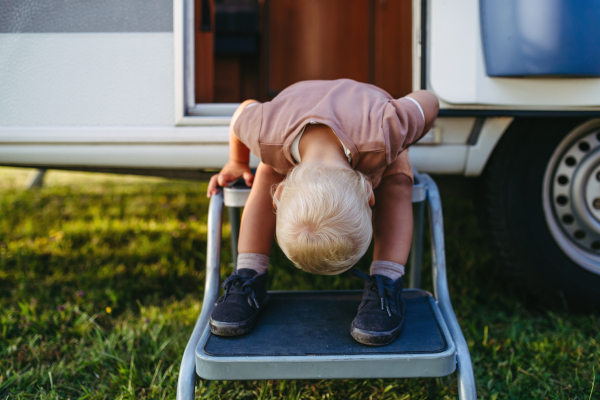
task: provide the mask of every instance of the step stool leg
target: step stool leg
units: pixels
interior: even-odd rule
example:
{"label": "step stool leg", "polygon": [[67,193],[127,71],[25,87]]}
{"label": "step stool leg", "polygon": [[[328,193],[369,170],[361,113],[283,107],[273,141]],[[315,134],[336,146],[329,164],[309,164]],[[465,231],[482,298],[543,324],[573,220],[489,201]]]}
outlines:
{"label": "step stool leg", "polygon": [[213,195],[210,202],[208,214],[208,221],[206,267],[206,273],[204,297],[201,312],[187,345],[182,360],[178,379],[177,396],[177,400],[193,400],[195,396],[196,362],[195,351],[201,336],[207,326],[210,316],[219,294],[220,267],[220,256],[222,223],[223,195],[221,189],[217,194]]}
{"label": "step stool leg", "polygon": [[421,177],[427,187],[427,195],[431,235],[432,255],[432,264],[435,296],[439,303],[440,309],[457,348],[457,363],[459,400],[477,400],[473,368],[468,346],[454,312],[450,299],[447,283],[447,278],[442,210],[440,196],[437,186],[431,177],[422,173]]}
{"label": "step stool leg", "polygon": [[409,288],[420,288],[422,275],[421,272],[423,248],[423,223],[424,217],[425,201],[413,203],[413,233],[410,257],[411,266]]}
{"label": "step stool leg", "polygon": [[237,266],[238,248],[238,244],[240,228],[240,208],[236,207],[228,207],[228,211],[231,230],[230,237],[231,235],[231,246],[232,260],[235,268]]}

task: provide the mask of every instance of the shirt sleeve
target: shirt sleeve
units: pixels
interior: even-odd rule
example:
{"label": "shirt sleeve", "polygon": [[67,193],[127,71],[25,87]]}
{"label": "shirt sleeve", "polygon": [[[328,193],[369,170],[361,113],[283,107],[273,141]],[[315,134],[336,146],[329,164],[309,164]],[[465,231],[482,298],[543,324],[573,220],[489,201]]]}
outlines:
{"label": "shirt sleeve", "polygon": [[243,110],[234,124],[234,133],[238,138],[243,143],[249,148],[252,153],[260,159],[261,158],[260,149],[260,144],[259,140],[262,123],[262,111],[263,103],[252,103]]}
{"label": "shirt sleeve", "polygon": [[390,165],[396,159],[399,154],[421,138],[424,128],[425,121],[418,103],[413,99],[406,97],[394,100],[390,100],[384,112],[382,129],[387,140],[388,150],[388,157],[387,164]]}

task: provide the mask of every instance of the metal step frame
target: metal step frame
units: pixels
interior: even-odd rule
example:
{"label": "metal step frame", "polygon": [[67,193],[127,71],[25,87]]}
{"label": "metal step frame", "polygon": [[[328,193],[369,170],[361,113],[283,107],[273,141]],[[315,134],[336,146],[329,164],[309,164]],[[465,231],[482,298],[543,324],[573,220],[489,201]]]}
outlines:
{"label": "metal step frame", "polygon": [[[213,360],[202,350],[209,335],[208,320],[219,295],[221,234],[222,226],[223,206],[242,207],[250,191],[227,187],[211,198],[208,217],[207,264],[204,298],[201,312],[187,345],[182,360],[178,382],[177,400],[194,400],[196,371],[210,378],[212,368],[219,362],[219,371],[213,371],[221,380],[226,373],[229,379],[273,379],[391,377],[384,369],[396,369],[394,377],[435,376],[449,375],[455,368],[439,368],[434,371],[427,370],[428,365],[414,362],[428,357],[410,357],[414,358],[411,372],[401,365],[407,361],[407,355],[337,356],[309,356],[310,362],[306,362],[306,356],[276,357],[253,357],[236,363]],[[444,362],[456,360],[459,400],[476,400],[476,387],[469,349],[453,310],[448,291],[441,201],[437,185],[429,175],[415,173],[415,184],[413,190],[414,235],[411,253],[411,284],[418,287],[421,273],[423,221],[425,204],[428,210],[431,235],[432,269],[434,284],[434,296],[431,300],[439,323],[446,336],[449,354],[444,354]],[[236,243],[239,230],[239,207],[233,217],[231,234]],[[356,365],[375,370],[375,375],[356,375]],[[330,364],[328,368],[317,368],[322,371],[330,370],[328,374],[316,374],[310,370],[318,363]],[[248,363],[252,364],[253,374],[247,374]]]}
{"label": "metal step frame", "polygon": [[[407,304],[405,317],[406,321],[399,338],[390,345],[379,347],[364,346],[356,342],[350,335],[350,326],[362,297],[362,291],[294,291],[270,292],[270,304],[251,333],[237,338],[221,338],[212,334],[207,326],[196,349],[196,372],[203,379],[218,380],[331,379],[435,377],[447,376],[456,370],[456,348],[436,302],[428,292],[417,289],[406,289],[403,293]],[[436,347],[430,350],[422,346],[423,336],[427,332],[436,332],[440,340]],[[418,329],[419,308],[427,307],[431,318],[426,319],[430,324],[430,330]],[[410,304],[421,299],[421,305]],[[340,323],[340,314],[345,322]],[[412,342],[407,345],[404,338]],[[308,313],[301,313],[304,308]]]}

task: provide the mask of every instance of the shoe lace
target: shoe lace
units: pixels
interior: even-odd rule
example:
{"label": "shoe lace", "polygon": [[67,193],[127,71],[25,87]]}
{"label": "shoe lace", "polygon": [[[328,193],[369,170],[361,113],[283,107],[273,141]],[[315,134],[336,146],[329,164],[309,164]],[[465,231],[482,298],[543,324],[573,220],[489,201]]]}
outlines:
{"label": "shoe lace", "polygon": [[363,300],[359,306],[359,309],[363,307],[369,300],[379,301],[382,310],[386,310],[390,318],[394,314],[398,316],[397,305],[394,294],[396,289],[391,285],[385,283],[380,275],[370,276],[358,270],[352,269],[350,272],[353,276],[361,278],[368,282],[369,284],[363,297]]}
{"label": "shoe lace", "polygon": [[223,282],[222,287],[225,291],[225,293],[218,302],[226,301],[225,300],[230,293],[235,294],[242,294],[247,296],[247,300],[250,306],[255,306],[256,308],[260,308],[259,304],[256,298],[256,294],[254,290],[253,285],[256,281],[255,280],[256,276],[251,278],[246,278],[234,273],[228,278]]}

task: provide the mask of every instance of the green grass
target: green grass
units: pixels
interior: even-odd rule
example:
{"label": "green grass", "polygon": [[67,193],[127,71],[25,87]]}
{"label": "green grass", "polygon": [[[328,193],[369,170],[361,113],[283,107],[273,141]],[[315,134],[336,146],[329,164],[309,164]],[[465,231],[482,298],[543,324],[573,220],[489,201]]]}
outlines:
{"label": "green grass", "polygon": [[[28,192],[21,189],[28,171],[0,168],[0,399],[153,399],[174,398],[180,358],[201,306],[204,276],[207,203],[204,184],[148,178],[49,172],[44,190]],[[599,399],[600,319],[597,315],[572,315],[563,309],[547,310],[536,307],[504,280],[478,228],[467,179],[440,179],[445,218],[446,248],[453,305],[470,346],[480,399]],[[314,380],[234,382],[197,381],[197,399],[457,399],[456,374],[440,379]],[[313,276],[294,269],[277,248],[272,258],[271,289],[337,289],[362,287],[356,278]],[[227,225],[224,230],[223,277],[231,272]],[[430,288],[432,279],[426,277],[425,284]]]}

